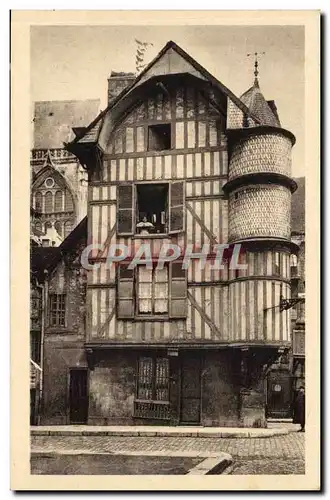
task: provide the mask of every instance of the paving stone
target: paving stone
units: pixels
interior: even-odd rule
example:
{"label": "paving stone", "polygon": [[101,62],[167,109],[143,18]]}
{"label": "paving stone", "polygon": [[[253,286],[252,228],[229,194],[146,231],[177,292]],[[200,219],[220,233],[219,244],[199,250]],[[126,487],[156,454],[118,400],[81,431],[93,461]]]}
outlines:
{"label": "paving stone", "polygon": [[175,437],[131,436],[50,436],[31,436],[31,449],[41,449],[45,451],[78,450],[84,450],[96,453],[120,451],[135,451],[141,454],[145,451],[176,451],[192,451],[198,453],[217,453],[224,452],[239,458],[251,457],[264,458],[288,458],[304,460],[304,433],[291,432],[287,435],[262,438],[223,438]]}

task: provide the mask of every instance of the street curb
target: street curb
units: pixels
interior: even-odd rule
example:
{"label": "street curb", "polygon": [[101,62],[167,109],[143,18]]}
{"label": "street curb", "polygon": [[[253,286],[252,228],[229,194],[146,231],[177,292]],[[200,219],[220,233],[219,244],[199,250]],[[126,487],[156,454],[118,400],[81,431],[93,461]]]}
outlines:
{"label": "street curb", "polygon": [[176,431],[173,430],[165,431],[129,429],[127,431],[119,430],[75,430],[65,429],[47,430],[32,428],[30,431],[31,436],[87,436],[130,437],[172,437],[219,438],[267,438],[277,436],[285,435],[289,434],[289,430],[284,428],[276,428],[267,430],[268,432],[264,430],[259,432],[255,430],[253,431],[240,429],[236,431],[229,430],[229,431],[224,430],[211,432],[210,428],[204,430],[200,430],[196,432]]}
{"label": "street curb", "polygon": [[227,468],[231,465],[233,461],[232,456],[226,453],[221,453],[221,455],[213,458],[207,458],[190,470],[186,475],[218,475],[224,473]]}
{"label": "street curb", "polygon": [[228,467],[232,465],[233,459],[230,454],[221,452],[205,454],[201,452],[168,452],[156,451],[150,452],[146,451],[141,453],[134,451],[96,452],[86,452],[82,450],[69,450],[51,451],[31,450],[30,454],[30,458],[36,457],[41,458],[55,458],[61,456],[93,456],[93,455],[110,457],[119,456],[152,457],[150,456],[162,457],[185,458],[189,457],[194,458],[201,457],[202,461],[191,469],[184,475],[218,475],[223,473],[225,474]]}

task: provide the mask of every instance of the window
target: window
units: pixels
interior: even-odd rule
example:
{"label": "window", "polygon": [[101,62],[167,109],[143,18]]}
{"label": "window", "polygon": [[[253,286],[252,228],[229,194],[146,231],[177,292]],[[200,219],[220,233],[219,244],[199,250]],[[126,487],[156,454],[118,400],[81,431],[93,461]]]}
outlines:
{"label": "window", "polygon": [[148,126],[148,151],[158,151],[167,150],[171,149],[171,124],[162,124],[158,125]]}
{"label": "window", "polygon": [[117,233],[121,235],[126,235],[141,234],[141,236],[176,233],[184,231],[185,225],[185,184],[182,180],[177,182],[156,184],[151,183],[143,184],[129,184],[117,186]]}
{"label": "window", "polygon": [[55,212],[62,212],[63,208],[62,207],[62,191],[56,191],[55,196]]}
{"label": "window", "polygon": [[49,191],[47,191],[45,195],[45,213],[52,213],[53,211],[53,196],[51,192]]}
{"label": "window", "polygon": [[37,212],[41,212],[42,210],[42,194],[41,192],[37,192],[35,196],[35,208]]}
{"label": "window", "polygon": [[136,186],[137,197],[136,212],[138,214],[138,218],[136,226],[136,233],[143,235],[167,233],[167,223],[168,193],[168,184],[141,184]]}
{"label": "window", "polygon": [[53,178],[50,177],[46,179],[45,182],[45,186],[48,188],[53,188],[55,183]]}
{"label": "window", "polygon": [[182,264],[173,262],[161,269],[157,269],[156,265],[151,269],[141,265],[132,270],[128,269],[128,265],[122,263],[118,267],[117,294],[117,317],[123,319],[147,319],[153,316],[158,317],[182,318],[186,317],[187,283],[186,270],[182,268]]}
{"label": "window", "polygon": [[137,314],[159,315],[168,313],[168,268],[158,269],[154,266],[153,269],[149,269],[145,266],[138,266],[137,269]]}
{"label": "window", "polygon": [[70,212],[74,210],[73,203],[73,199],[71,194],[67,189],[65,192],[65,210],[66,212]]}
{"label": "window", "polygon": [[298,263],[298,260],[297,255],[293,254],[291,254],[290,257],[290,266],[293,267],[297,267]]}
{"label": "window", "polygon": [[50,302],[49,311],[50,311],[49,322],[50,326],[58,326],[65,327],[65,300],[66,296],[63,294],[50,294],[49,298]]}
{"label": "window", "polygon": [[274,275],[280,275],[280,254],[279,252],[275,252],[274,259]]}
{"label": "window", "polygon": [[137,399],[142,400],[165,401],[165,402],[169,401],[169,363],[168,358],[158,357],[155,358],[151,357],[140,357],[138,363]]}

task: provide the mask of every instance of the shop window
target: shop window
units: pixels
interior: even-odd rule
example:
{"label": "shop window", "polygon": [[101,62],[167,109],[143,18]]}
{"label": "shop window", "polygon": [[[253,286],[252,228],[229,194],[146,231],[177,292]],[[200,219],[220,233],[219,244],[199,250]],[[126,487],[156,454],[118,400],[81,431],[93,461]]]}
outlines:
{"label": "shop window", "polygon": [[49,294],[49,325],[52,327],[58,326],[63,328],[65,325],[66,302],[66,298],[65,294]]}
{"label": "shop window", "polygon": [[138,363],[137,399],[144,401],[158,401],[169,402],[169,363],[168,358],[156,357],[140,357]]}
{"label": "shop window", "polygon": [[161,124],[159,125],[153,125],[148,127],[148,151],[160,151],[167,150],[171,149],[171,124]]}

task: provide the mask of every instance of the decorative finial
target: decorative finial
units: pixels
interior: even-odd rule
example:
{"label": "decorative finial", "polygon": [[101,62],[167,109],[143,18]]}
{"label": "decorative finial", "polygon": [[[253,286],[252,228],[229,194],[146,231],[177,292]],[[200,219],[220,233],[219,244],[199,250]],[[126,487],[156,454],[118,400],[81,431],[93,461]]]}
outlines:
{"label": "decorative finial", "polygon": [[143,64],[145,52],[147,50],[148,46],[153,46],[153,44],[148,42],[143,42],[139,40],[135,39],[135,42],[137,46],[136,57],[136,70],[138,74],[146,65],[147,64]]}
{"label": "decorative finial", "polygon": [[265,55],[265,52],[254,52],[256,53],[251,53],[247,54],[248,57],[254,55],[255,59],[254,68],[255,68],[254,73],[255,77],[254,84],[255,86],[259,87],[258,76],[259,73],[258,68],[258,56]]}

